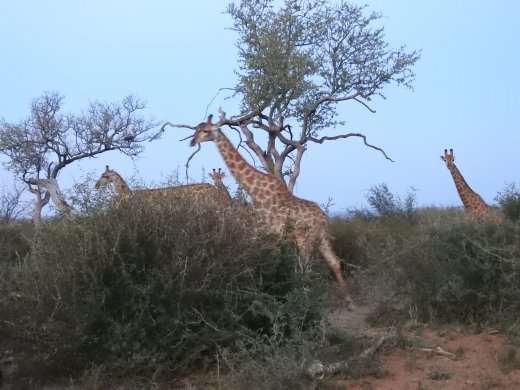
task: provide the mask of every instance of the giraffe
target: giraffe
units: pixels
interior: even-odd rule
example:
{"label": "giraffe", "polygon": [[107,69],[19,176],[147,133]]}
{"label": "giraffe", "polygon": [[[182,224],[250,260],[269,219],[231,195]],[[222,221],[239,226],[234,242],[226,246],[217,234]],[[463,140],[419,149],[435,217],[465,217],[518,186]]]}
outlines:
{"label": "giraffe", "polygon": [[[209,115],[206,122],[200,123],[195,130],[190,145],[194,146],[202,142],[213,141],[233,176],[243,188],[252,198],[254,208],[258,213],[262,224],[272,231],[290,233],[296,244],[304,265],[307,263],[316,245],[343,291],[343,296],[349,308],[353,308],[352,300],[346,289],[346,283],[342,274],[340,261],[334,253],[327,235],[327,229],[328,221],[325,212],[314,202],[294,196],[287,189],[284,183],[271,174],[259,171],[249,164],[240,154],[221,130],[219,123],[212,124],[212,115]],[[225,114],[221,112],[221,119]]]}
{"label": "giraffe", "polygon": [[[101,175],[94,187],[98,189],[106,185],[113,184],[116,197],[123,199],[135,194],[148,196],[157,195],[165,195],[169,194],[176,195],[183,195],[187,194],[199,196],[210,196],[216,194],[221,195],[223,190],[216,185],[212,185],[208,183],[202,183],[190,184],[168,187],[153,188],[151,189],[131,190],[128,185],[119,173],[112,169],[107,165],[105,170]],[[226,196],[230,197],[228,192]]]}
{"label": "giraffe", "polygon": [[451,148],[449,152],[445,149],[444,154],[441,158],[445,163],[453,178],[456,188],[465,208],[466,213],[471,217],[475,219],[499,224],[503,222],[503,216],[484,201],[482,197],[471,189],[454,163],[455,157]]}
{"label": "giraffe", "polygon": [[213,181],[215,186],[216,187],[227,193],[229,197],[231,197],[227,188],[224,184],[223,181],[224,176],[225,178],[225,172],[220,168],[218,168],[218,172],[214,167],[212,172],[207,175],[212,178]]}

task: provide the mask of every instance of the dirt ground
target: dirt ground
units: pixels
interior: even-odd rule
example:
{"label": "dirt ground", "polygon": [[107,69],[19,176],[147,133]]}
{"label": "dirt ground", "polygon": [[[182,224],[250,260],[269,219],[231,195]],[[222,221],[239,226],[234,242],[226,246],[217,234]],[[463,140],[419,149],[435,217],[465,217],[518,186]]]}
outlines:
{"label": "dirt ground", "polygon": [[[401,337],[408,341],[406,346],[391,348],[385,352],[384,343],[379,352],[382,374],[377,377],[363,377],[356,379],[337,381],[338,389],[361,390],[457,390],[520,389],[520,350],[518,340],[511,340],[496,330],[488,329],[477,331],[462,327],[449,326],[433,329],[416,324],[401,332]],[[360,308],[354,313],[332,313],[330,319],[336,326],[354,330],[359,334],[364,334],[374,339],[389,335],[390,329],[377,329],[364,326],[364,308]]]}
{"label": "dirt ground", "polygon": [[[391,328],[376,328],[368,326],[365,321],[369,308],[361,306],[354,311],[336,310],[327,315],[332,326],[347,331],[351,334],[363,335],[370,340],[385,340],[369,355],[380,360],[380,368],[376,376],[364,376],[354,379],[342,379],[340,375],[327,377],[323,383],[317,380],[315,389],[354,390],[479,390],[502,389],[509,390],[520,389],[520,341],[510,339],[496,330],[488,329],[476,331],[464,327],[448,326],[433,328],[418,324],[411,324],[398,332]],[[15,390],[17,385],[5,383],[9,376],[9,371],[22,362],[10,356],[0,356],[0,372],[4,377],[4,386],[0,374],[0,390]],[[69,389],[66,385],[45,386],[46,390]],[[191,389],[205,389],[206,386],[189,386],[185,387]],[[396,338],[406,341],[399,344],[395,343]],[[117,386],[118,389],[131,388],[124,386]],[[36,388],[29,385],[25,388]]]}

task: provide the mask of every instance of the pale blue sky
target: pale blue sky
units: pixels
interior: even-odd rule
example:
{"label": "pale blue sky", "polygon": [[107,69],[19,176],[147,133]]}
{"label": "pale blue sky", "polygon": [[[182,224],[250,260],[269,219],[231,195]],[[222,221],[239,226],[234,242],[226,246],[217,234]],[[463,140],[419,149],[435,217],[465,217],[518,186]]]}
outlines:
{"label": "pale blue sky", "polygon": [[[455,149],[456,162],[469,184],[490,203],[506,183],[520,182],[520,142],[518,90],[520,86],[520,3],[514,0],[470,1],[368,0],[354,3],[369,5],[369,10],[382,12],[387,40],[394,48],[404,44],[410,50],[422,50],[422,57],[414,68],[416,74],[415,91],[391,87],[384,91],[388,99],[373,101],[374,115],[353,103],[344,104],[340,110],[347,127],[329,132],[363,132],[370,142],[382,148],[396,161],[391,163],[356,139],[310,146],[302,165],[302,173],[295,191],[295,195],[323,203],[331,196],[336,211],[363,205],[370,186],[385,182],[391,191],[404,196],[411,187],[416,188],[419,205],[453,206],[461,204],[449,173],[439,157],[445,148]],[[0,116],[13,123],[28,116],[30,102],[49,89],[65,95],[65,112],[77,112],[87,107],[89,100],[117,101],[129,94],[135,94],[148,103],[146,113],[160,121],[195,124],[204,119],[207,106],[220,87],[234,87],[237,62],[234,33],[229,30],[231,19],[224,11],[227,1],[204,0],[189,2],[162,0],[96,0],[82,1],[60,0],[0,1]],[[189,130],[169,129],[159,141],[146,144],[144,153],[135,163],[116,152],[107,153],[80,165],[66,167],[59,179],[64,190],[88,171],[102,172],[107,163],[124,176],[157,184],[179,166],[183,172],[184,163],[193,150],[183,138],[189,134]],[[194,180],[200,180],[203,166],[207,171],[224,165],[213,144],[205,144],[191,165],[190,174]],[[229,114],[237,114],[238,102],[219,95],[208,108],[215,114],[220,105]],[[1,168],[0,178],[10,183],[10,176]],[[229,176],[225,182],[234,187],[234,181]]]}

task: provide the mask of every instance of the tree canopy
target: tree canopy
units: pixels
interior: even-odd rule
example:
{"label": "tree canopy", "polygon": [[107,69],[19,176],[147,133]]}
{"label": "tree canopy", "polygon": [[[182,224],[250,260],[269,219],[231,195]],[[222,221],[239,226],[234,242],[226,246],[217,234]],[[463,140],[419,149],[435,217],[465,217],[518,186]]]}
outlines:
{"label": "tree canopy", "polygon": [[[383,15],[373,12],[368,14],[367,7],[350,4],[344,1],[334,3],[317,0],[241,0],[227,5],[227,12],[233,19],[233,29],[238,35],[237,47],[239,60],[238,81],[234,89],[235,95],[241,98],[241,113],[221,121],[224,125],[240,127],[246,143],[264,168],[283,180],[288,177],[287,187],[291,192],[300,172],[301,159],[309,143],[316,143],[343,138],[361,137],[366,145],[380,151],[388,159],[384,150],[368,143],[364,135],[359,133],[341,133],[330,136],[321,135],[322,130],[344,126],[337,109],[340,103],[350,101],[360,104],[362,108],[375,112],[370,106],[370,101],[377,96],[384,99],[383,88],[393,83],[411,89],[415,76],[411,68],[421,56],[418,51],[406,51],[404,46],[393,50],[385,40],[384,29],[376,24]],[[260,130],[267,142],[265,147],[260,146],[255,136]]]}
{"label": "tree canopy", "polygon": [[18,123],[9,123],[5,119],[0,120],[0,152],[9,158],[3,165],[27,184],[30,191],[36,196],[35,215],[35,219],[39,217],[43,206],[48,203],[50,195],[61,211],[71,211],[62,195],[56,180],[62,168],[79,160],[113,150],[117,150],[132,157],[139,155],[143,149],[142,143],[153,138],[151,131],[156,125],[151,119],[144,118],[141,114],[146,105],[135,96],[127,96],[119,103],[91,102],[86,111],[79,114],[62,114],[64,97],[56,92],[46,92],[31,103],[29,116]]}

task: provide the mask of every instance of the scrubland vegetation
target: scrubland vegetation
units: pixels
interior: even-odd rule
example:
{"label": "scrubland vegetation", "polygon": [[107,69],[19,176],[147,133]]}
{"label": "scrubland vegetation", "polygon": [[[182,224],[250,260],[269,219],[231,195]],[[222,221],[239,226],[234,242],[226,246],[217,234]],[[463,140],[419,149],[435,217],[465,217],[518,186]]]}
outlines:
{"label": "scrubland vegetation", "polygon": [[[310,271],[302,275],[298,268],[293,244],[285,238],[255,229],[257,218],[246,205],[222,209],[210,201],[194,203],[191,199],[144,198],[134,197],[108,207],[101,202],[75,218],[49,220],[37,231],[27,222],[16,220],[0,225],[0,337],[2,341],[1,361],[12,356],[15,366],[3,381],[15,388],[41,388],[46,383],[60,383],[74,389],[145,388],[288,389],[314,388],[316,379],[306,375],[306,369],[315,359],[321,362],[350,361],[338,375],[353,376],[379,372],[377,358],[361,359],[360,354],[368,345],[367,339],[330,327],[326,312],[343,307],[333,280],[322,261],[316,258]],[[520,335],[520,226],[517,222],[518,198],[515,188],[510,186],[496,198],[510,219],[500,227],[467,221],[459,209],[417,209],[413,192],[402,198],[392,194],[385,185],[372,187],[367,196],[370,208],[330,219],[336,253],[344,260],[350,289],[358,306],[370,306],[369,321],[374,325],[398,328],[409,322],[435,324],[454,323],[477,327],[493,326],[513,337]],[[185,377],[200,380],[199,385],[186,385]],[[323,380],[318,388],[334,388]]]}

